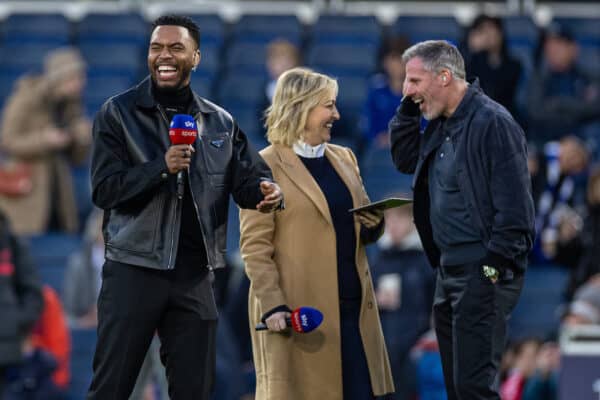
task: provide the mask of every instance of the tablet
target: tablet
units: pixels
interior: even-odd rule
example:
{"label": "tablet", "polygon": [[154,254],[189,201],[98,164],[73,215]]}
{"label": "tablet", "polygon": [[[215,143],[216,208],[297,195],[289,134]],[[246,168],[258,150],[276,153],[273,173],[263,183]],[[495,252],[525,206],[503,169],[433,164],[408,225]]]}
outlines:
{"label": "tablet", "polygon": [[379,209],[383,210],[397,207],[405,205],[413,202],[413,199],[403,198],[389,198],[374,202],[358,207],[350,209],[349,212],[354,212],[368,210]]}

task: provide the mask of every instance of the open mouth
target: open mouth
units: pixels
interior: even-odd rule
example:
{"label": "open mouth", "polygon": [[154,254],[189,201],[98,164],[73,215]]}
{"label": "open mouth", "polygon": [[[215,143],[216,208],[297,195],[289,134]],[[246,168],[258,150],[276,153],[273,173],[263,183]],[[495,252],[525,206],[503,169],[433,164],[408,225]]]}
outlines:
{"label": "open mouth", "polygon": [[157,71],[157,75],[160,80],[171,80],[177,77],[177,68],[174,66],[160,65],[162,66],[158,66]]}

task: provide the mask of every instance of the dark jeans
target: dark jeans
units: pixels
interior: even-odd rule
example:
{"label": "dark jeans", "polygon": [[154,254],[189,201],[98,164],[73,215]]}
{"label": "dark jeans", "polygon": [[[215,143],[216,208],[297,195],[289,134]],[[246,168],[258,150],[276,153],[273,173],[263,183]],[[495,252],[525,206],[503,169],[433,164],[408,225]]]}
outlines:
{"label": "dark jeans", "polygon": [[209,277],[201,266],[188,267],[167,271],[162,271],[106,261],[103,270],[103,281],[98,303],[98,338],[93,364],[94,374],[87,398],[101,400],[127,400],[131,393],[141,366],[154,334],[157,330],[161,343],[161,361],[166,367],[170,398],[175,399],[203,400],[208,398],[214,380],[215,356],[216,309]]}
{"label": "dark jeans", "polygon": [[493,284],[483,273],[480,263],[469,263],[462,265],[439,267],[438,272],[433,310],[435,327],[440,349],[445,383],[449,400],[499,400],[497,376],[499,365],[506,341],[506,326],[509,315],[516,304],[523,284],[523,274],[516,274],[511,278],[504,278]]}

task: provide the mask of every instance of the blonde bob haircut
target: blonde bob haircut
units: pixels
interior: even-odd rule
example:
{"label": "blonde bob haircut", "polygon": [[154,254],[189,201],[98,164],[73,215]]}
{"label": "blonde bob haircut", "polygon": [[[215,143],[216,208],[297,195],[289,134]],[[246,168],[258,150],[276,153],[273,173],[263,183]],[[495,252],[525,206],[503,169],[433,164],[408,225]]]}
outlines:
{"label": "blonde bob haircut", "polygon": [[265,111],[267,134],[267,139],[272,144],[281,144],[290,147],[303,136],[308,116],[311,110],[321,103],[331,91],[336,98],[338,91],[338,85],[336,80],[325,75],[313,71],[307,68],[294,68],[285,72],[278,78],[271,106]]}

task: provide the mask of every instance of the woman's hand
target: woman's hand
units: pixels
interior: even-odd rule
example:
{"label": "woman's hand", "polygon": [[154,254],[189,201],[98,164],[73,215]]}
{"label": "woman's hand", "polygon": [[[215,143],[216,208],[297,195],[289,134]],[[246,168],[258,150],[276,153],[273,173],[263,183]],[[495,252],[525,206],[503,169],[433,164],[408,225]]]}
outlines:
{"label": "woman's hand", "polygon": [[283,330],[287,329],[286,317],[287,318],[291,317],[291,313],[283,311],[281,311],[273,314],[266,319],[265,323],[270,331],[277,332],[283,331]]}
{"label": "woman's hand", "polygon": [[380,209],[374,209],[370,211],[359,211],[355,213],[360,223],[367,228],[373,228],[379,225],[383,218],[384,212]]}

